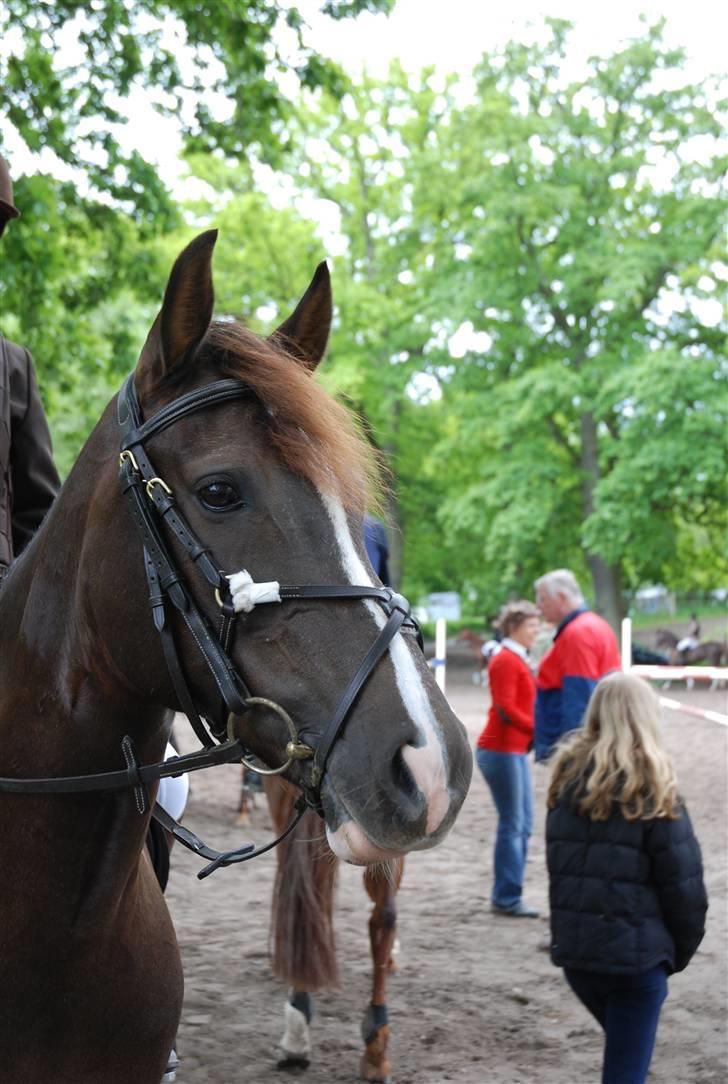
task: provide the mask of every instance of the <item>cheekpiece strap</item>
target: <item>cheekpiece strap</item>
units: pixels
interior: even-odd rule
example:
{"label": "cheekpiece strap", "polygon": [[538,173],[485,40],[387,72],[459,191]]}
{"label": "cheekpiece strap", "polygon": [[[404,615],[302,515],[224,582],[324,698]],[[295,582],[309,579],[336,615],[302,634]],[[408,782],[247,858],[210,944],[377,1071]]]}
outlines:
{"label": "cheekpiece strap", "polygon": [[[165,606],[165,598],[169,599],[183,619],[201,650],[228,712],[241,713],[249,693],[240,679],[226,650],[212,631],[187,590],[161,530],[160,521],[166,522],[171,532],[217,593],[223,606],[229,605],[230,591],[227,578],[216,566],[210,550],[198,538],[177,510],[174,495],[157,473],[143,443],[181,418],[210,406],[250,395],[249,386],[234,379],[218,381],[180,397],[143,422],[132,373],[119,392],[117,411],[121,434],[120,477],[122,490],[129,499],[133,516],[142,539],[153,620],[161,636],[166,660],[180,702],[203,745],[212,744],[187,689]],[[222,717],[213,733],[217,736],[225,729]]]}

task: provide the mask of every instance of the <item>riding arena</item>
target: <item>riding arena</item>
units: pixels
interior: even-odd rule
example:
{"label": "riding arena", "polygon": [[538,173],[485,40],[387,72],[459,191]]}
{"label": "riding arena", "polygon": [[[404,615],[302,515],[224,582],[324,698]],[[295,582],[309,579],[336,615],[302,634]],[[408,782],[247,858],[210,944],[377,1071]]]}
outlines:
{"label": "riding arena", "polygon": [[[542,918],[526,925],[499,921],[485,906],[495,818],[481,778],[473,777],[471,749],[487,708],[487,688],[471,681],[473,638],[453,639],[431,668],[408,600],[371,576],[358,534],[375,465],[348,414],[311,379],[326,346],[333,310],[328,270],[321,264],[293,314],[265,340],[232,322],[214,321],[212,261],[217,231],[206,231],[180,253],[136,368],[104,412],[42,527],[3,582],[0,798],[6,812],[0,982],[17,993],[2,1022],[2,1081],[11,1084],[159,1084],[174,1045],[180,1054],[179,1084],[363,1080],[409,1084],[587,1083],[598,1071],[600,1036],[549,961],[544,837],[537,820],[528,875]],[[712,913],[696,964],[672,985],[653,1067],[655,1082],[713,1084],[724,1079],[721,997],[725,985],[726,741],[725,692],[702,683],[664,700],[664,729],[703,848]],[[159,888],[144,844],[152,817],[175,840],[166,896]],[[154,804],[157,782],[184,772],[191,776],[191,795],[182,826]],[[246,839],[236,823],[242,764],[266,774],[266,793],[247,809]],[[536,801],[543,821],[546,769],[535,766]],[[709,658],[720,685],[722,655]],[[685,668],[667,668],[673,680],[684,680]],[[170,736],[179,755],[163,759]]]}

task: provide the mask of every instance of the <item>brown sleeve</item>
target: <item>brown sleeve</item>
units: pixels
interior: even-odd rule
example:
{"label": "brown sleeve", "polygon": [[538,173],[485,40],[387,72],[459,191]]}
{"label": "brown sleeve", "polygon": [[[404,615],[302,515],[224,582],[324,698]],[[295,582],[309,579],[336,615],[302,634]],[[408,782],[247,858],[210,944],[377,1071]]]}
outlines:
{"label": "brown sleeve", "polygon": [[53,460],[50,433],[39,394],[31,355],[28,351],[8,344],[10,365],[11,435],[9,470],[13,548],[15,556],[19,555],[37,530],[60,488],[60,480]]}

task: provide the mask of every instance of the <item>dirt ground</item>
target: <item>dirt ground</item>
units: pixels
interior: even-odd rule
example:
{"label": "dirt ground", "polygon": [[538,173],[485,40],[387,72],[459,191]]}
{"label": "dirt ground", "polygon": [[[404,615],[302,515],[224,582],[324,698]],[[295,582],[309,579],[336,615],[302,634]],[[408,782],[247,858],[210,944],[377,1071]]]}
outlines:
{"label": "dirt ground", "polygon": [[[542,919],[516,921],[492,916],[487,907],[495,815],[485,784],[477,772],[458,823],[442,847],[409,857],[398,901],[399,969],[390,981],[389,1002],[393,1084],[590,1084],[599,1080],[601,1041],[598,1027],[573,996],[543,947],[547,937],[547,886],[543,833],[546,770],[535,766],[534,775],[538,815],[523,897],[542,910]],[[198,882],[195,875],[201,863],[189,852],[176,848],[167,896],[178,933],[186,979],[185,1005],[179,1035],[178,1084],[286,1084],[292,1075],[276,1068],[277,1042],[281,1035],[285,990],[271,975],[268,962],[268,920],[275,861],[273,853]],[[686,714],[664,711],[664,733],[703,849],[710,906],[707,935],[687,972],[674,976],[662,1015],[650,1078],[651,1084],[724,1084],[728,1074],[726,916],[727,823],[726,819],[727,727]],[[369,910],[360,869],[341,868],[336,921],[342,988],[317,997],[312,1064],[300,1082],[348,1084],[358,1079],[360,1021],[369,998],[370,972],[367,923]],[[268,814],[260,800],[250,829],[234,828],[239,781],[238,768],[230,766],[194,776],[185,822],[218,849],[238,846],[245,837],[260,842],[269,838]],[[447,695],[474,741],[483,723],[488,692],[472,684],[468,656],[449,654]],[[668,695],[686,703],[728,713],[727,693],[673,686]]]}

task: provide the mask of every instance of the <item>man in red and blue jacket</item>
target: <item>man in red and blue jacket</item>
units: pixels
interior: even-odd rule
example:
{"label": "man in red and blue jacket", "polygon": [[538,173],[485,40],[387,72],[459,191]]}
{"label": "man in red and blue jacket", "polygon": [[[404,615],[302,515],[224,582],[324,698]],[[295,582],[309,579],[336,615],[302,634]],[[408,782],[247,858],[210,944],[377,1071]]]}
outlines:
{"label": "man in red and blue jacket", "polygon": [[615,635],[607,622],[586,608],[581,590],[573,573],[565,568],[545,574],[536,581],[536,601],[545,620],[557,626],[552,645],[538,666],[535,714],[534,750],[536,759],[543,762],[550,756],[555,745],[562,735],[580,726],[591,694],[598,680],[606,674],[622,667]]}

